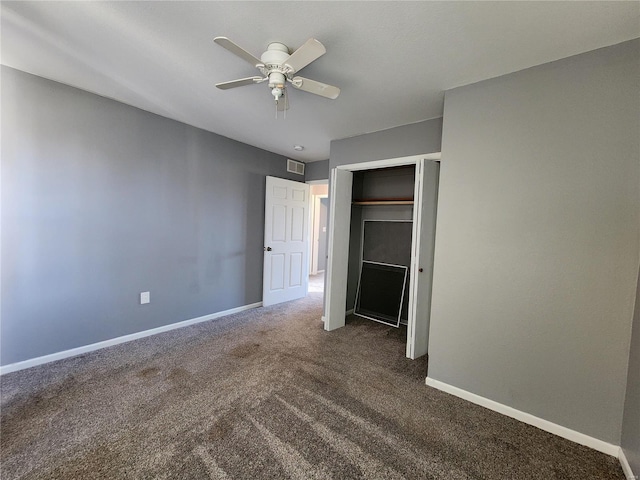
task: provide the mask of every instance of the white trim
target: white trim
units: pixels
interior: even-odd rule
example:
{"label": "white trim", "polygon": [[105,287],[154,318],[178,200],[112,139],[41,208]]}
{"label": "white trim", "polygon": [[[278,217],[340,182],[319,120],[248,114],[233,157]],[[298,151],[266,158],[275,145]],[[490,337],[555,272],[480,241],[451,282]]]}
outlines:
{"label": "white trim", "polygon": [[628,480],[638,480],[638,476],[634,474],[624,452],[620,446],[618,457],[620,463],[623,471],[627,479]]}
{"label": "white trim", "polygon": [[475,394],[434,379],[427,377],[426,382],[427,385],[453,395],[502,414],[574,442],[615,457],[619,456],[620,447],[543,419]]}
{"label": "white trim", "polygon": [[[311,230],[310,251],[309,256],[310,260],[310,275],[315,275],[325,270],[318,270],[318,263],[319,259],[318,252],[320,232],[320,219],[321,199],[329,198],[327,194],[312,195],[311,196],[312,199],[310,211],[311,220],[310,222]],[[325,226],[325,233],[328,226],[328,220]],[[325,259],[325,267],[326,265],[326,257]]]}
{"label": "white trim", "polygon": [[310,198],[309,221],[309,229],[310,227],[309,236],[310,240],[309,245],[308,260],[309,258],[309,275],[317,275],[317,264],[315,252],[316,226],[316,196],[312,194],[311,189],[310,190]]}
{"label": "white trim", "polygon": [[422,217],[423,179],[424,163],[421,159],[416,161],[415,168],[413,217],[412,228],[412,236],[410,262],[411,267],[410,271],[409,292],[407,320],[407,340],[405,352],[406,357],[413,360],[422,355],[427,354],[426,350],[418,356],[416,353],[418,307],[418,270],[420,267],[418,264],[420,253],[422,230]]}
{"label": "white trim", "polygon": [[315,275],[325,270],[317,270],[318,257],[317,259],[317,241],[319,234],[318,230],[319,218],[317,220],[318,214],[318,198],[328,198],[328,193],[316,195],[312,193],[312,186],[317,185],[328,185],[329,180],[327,179],[305,181],[305,183],[311,186],[309,191],[311,200],[310,205],[310,218],[309,222],[310,230],[309,236],[310,240],[309,249],[309,275]]}
{"label": "white trim", "polygon": [[237,313],[262,306],[262,302],[257,302],[252,304],[242,306],[171,324],[139,332],[134,333],[99,342],[79,347],[10,364],[0,367],[0,375],[2,375],[47,363],[79,355],[85,353],[116,345],[138,339],[150,336],[210,320]]}
{"label": "white trim", "polygon": [[[349,230],[351,222],[351,204],[353,181],[353,172],[333,168],[330,172],[331,178],[329,192],[330,203],[328,225],[328,242],[327,246],[328,258],[325,274],[324,309],[326,320],[324,325],[325,331],[331,331],[345,326],[345,314],[347,299],[348,259],[349,248]],[[337,208],[338,206],[348,206],[347,208]]]}
{"label": "white trim", "polygon": [[391,166],[414,165],[421,159],[428,160],[441,160],[441,152],[437,152],[435,153],[409,156],[365,162],[361,162],[353,164],[347,164],[334,167],[341,170],[355,171],[391,167]]}

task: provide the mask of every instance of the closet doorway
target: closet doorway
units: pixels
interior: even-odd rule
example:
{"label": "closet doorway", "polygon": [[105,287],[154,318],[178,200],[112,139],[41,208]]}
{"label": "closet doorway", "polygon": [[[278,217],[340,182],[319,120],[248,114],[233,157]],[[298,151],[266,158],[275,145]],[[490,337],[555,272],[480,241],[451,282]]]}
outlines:
{"label": "closet doorway", "polygon": [[[428,348],[430,307],[437,198],[440,153],[436,153],[338,166],[331,171],[328,252],[324,313],[324,329],[330,331],[344,326],[348,310],[354,299],[348,298],[347,291],[353,292],[354,252],[360,250],[359,241],[355,237],[362,221],[359,207],[378,205],[386,207],[397,205],[409,205],[409,216],[412,222],[410,262],[409,271],[406,357],[413,359],[426,355]],[[354,190],[354,173],[401,167],[414,167],[413,191],[411,198],[354,198],[354,192],[361,194],[363,190],[357,185]]]}

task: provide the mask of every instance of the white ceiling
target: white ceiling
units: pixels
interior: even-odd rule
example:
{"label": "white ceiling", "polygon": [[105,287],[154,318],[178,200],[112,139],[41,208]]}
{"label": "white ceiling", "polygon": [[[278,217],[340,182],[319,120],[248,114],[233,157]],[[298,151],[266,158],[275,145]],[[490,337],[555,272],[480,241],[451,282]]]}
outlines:
{"label": "white ceiling", "polygon": [[[106,96],[294,159],[313,161],[329,158],[329,141],[441,116],[445,90],[638,37],[640,33],[640,2],[256,2],[2,2],[1,64]],[[275,107],[266,83],[224,91],[215,88],[215,83],[256,75],[257,71],[213,42],[214,36],[227,36],[259,58],[269,42],[281,41],[294,50],[312,36],[326,45],[327,53],[302,71],[300,75],[337,86],[343,91],[334,101],[289,88],[291,106],[286,119],[275,119]],[[294,143],[306,146],[304,152],[294,152]]]}

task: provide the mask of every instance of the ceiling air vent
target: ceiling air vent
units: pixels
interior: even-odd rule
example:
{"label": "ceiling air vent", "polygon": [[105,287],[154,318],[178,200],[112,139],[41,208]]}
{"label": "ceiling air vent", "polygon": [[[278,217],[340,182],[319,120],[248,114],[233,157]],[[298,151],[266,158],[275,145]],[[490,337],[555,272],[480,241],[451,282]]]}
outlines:
{"label": "ceiling air vent", "polygon": [[287,171],[293,173],[301,175],[304,175],[305,165],[304,163],[289,159],[287,159]]}

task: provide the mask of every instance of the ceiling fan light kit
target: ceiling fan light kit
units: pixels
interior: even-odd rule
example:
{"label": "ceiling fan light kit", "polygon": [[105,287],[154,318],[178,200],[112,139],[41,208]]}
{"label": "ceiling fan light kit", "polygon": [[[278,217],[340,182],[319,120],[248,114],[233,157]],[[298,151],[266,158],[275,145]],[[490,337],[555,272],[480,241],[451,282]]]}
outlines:
{"label": "ceiling fan light kit", "polygon": [[224,90],[252,84],[262,83],[268,81],[268,85],[274,98],[278,110],[285,110],[289,108],[286,93],[286,86],[287,82],[297,89],[331,99],[337,98],[340,93],[340,88],[298,76],[294,76],[297,72],[327,52],[325,48],[318,40],[312,38],[291,54],[287,46],[279,42],[273,42],[269,44],[266,51],[258,59],[244,49],[225,37],[216,37],[213,41],[258,69],[263,76],[255,76],[216,84],[217,88]]}
{"label": "ceiling fan light kit", "polygon": [[262,68],[258,67],[268,78],[268,84],[271,89],[276,102],[282,97],[286,83],[286,79],[285,70],[280,67],[289,57],[289,49],[283,44],[275,42],[268,45],[267,50],[260,56],[264,66]]}

